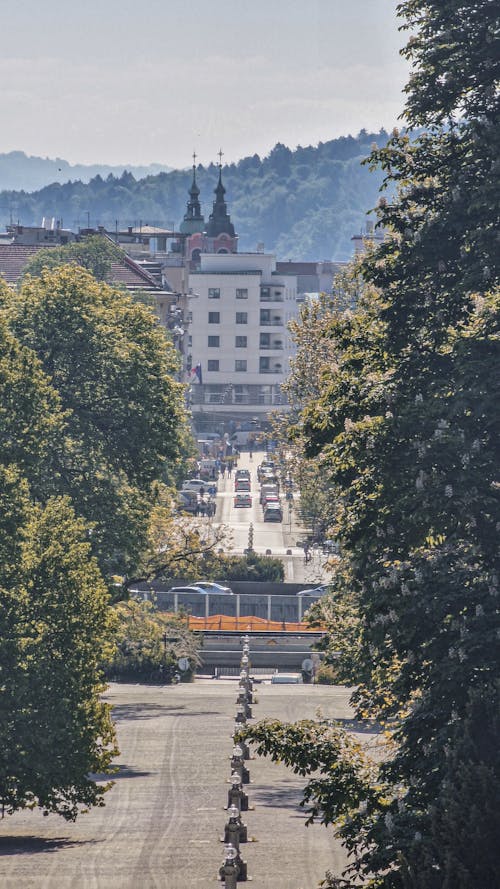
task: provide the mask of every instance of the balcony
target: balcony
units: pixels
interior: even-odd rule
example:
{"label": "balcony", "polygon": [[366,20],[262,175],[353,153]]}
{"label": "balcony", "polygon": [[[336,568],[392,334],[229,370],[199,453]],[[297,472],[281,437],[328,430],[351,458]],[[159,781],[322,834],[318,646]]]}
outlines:
{"label": "balcony", "polygon": [[284,302],[284,289],[283,285],[275,285],[273,286],[262,286],[260,292],[260,302]]}
{"label": "balcony", "polygon": [[275,327],[279,326],[282,327],[284,323],[283,319],[277,316],[272,317],[264,316],[260,316],[260,326],[268,326]]}

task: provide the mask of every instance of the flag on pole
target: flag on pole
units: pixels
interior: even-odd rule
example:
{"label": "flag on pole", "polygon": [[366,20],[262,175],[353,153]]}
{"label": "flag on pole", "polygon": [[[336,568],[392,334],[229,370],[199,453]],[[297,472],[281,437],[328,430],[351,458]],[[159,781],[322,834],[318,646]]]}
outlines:
{"label": "flag on pole", "polygon": [[202,384],[202,370],[201,365],[199,362],[191,371],[191,377],[196,376],[198,380],[199,383]]}

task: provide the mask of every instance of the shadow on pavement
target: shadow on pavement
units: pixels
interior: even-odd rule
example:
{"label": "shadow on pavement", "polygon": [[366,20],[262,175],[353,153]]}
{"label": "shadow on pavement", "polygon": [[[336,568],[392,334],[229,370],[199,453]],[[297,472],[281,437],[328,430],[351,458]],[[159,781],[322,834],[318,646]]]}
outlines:
{"label": "shadow on pavement", "polygon": [[151,772],[139,770],[125,764],[118,764],[116,772],[111,774],[95,773],[90,774],[91,779],[98,782],[115,782],[119,779],[124,778],[129,778],[146,777],[152,774]]}
{"label": "shadow on pavement", "polygon": [[376,723],[371,721],[359,721],[353,718],[336,718],[332,721],[347,731],[358,733],[378,734],[382,731],[382,727]]}
{"label": "shadow on pavement", "polygon": [[303,811],[299,804],[302,798],[302,791],[296,787],[288,789],[284,788],[280,789],[272,785],[268,785],[254,790],[252,796],[256,803],[267,806]]}
{"label": "shadow on pavement", "polygon": [[0,837],[0,857],[10,855],[44,853],[49,853],[57,851],[61,849],[76,846],[80,846],[92,841],[76,841],[65,837],[47,838],[29,835],[21,835],[17,836],[4,836]]}
{"label": "shadow on pavement", "polygon": [[147,719],[156,718],[165,714],[175,715],[186,708],[177,704],[171,706],[160,704],[138,703],[136,704],[117,704],[112,706],[112,718],[117,721],[128,719]]}

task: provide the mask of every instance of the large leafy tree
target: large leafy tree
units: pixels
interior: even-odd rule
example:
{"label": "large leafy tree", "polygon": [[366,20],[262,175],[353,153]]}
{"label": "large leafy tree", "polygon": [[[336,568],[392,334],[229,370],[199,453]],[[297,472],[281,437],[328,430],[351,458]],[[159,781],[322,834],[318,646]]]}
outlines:
{"label": "large leafy tree", "polygon": [[[498,149],[500,141],[498,78],[498,6],[485,0],[407,0],[397,8],[411,36],[405,51],[413,66],[405,117],[409,126],[427,128],[414,142],[395,131],[386,149],[373,151],[371,162],[383,166],[389,184],[398,184],[397,196],[381,201],[379,218],[387,233],[385,244],[363,262],[365,279],[379,294],[366,293],[353,315],[341,315],[329,325],[337,353],[336,368],[323,371],[323,391],[318,404],[305,407],[303,433],[310,453],[321,452],[328,465],[336,503],[334,521],[344,546],[344,563],[338,579],[338,597],[358,612],[350,637],[356,650],[343,660],[344,676],[360,685],[353,699],[360,717],[370,716],[385,723],[390,740],[386,762],[376,768],[373,781],[364,760],[349,778],[352,755],[341,747],[335,757],[299,762],[287,735],[281,738],[265,728],[255,733],[263,750],[308,772],[319,767],[326,784],[309,783],[317,811],[326,821],[342,819],[341,832],[355,859],[344,881],[332,878],[331,886],[365,885],[387,889],[471,889],[500,886],[495,836],[500,832],[498,809],[491,801],[500,795],[500,757],[495,738],[499,705],[499,495],[499,356],[500,310],[498,244]],[[352,785],[351,806],[345,812],[345,779]],[[330,750],[338,746],[338,731],[331,728]]]}
{"label": "large leafy tree", "polygon": [[88,271],[72,265],[66,265],[25,279],[18,293],[12,297],[11,321],[14,334],[37,356],[46,375],[57,392],[65,418],[65,431],[51,457],[51,482],[42,489],[34,487],[33,493],[42,499],[48,493],[69,494],[77,512],[91,523],[93,550],[106,574],[130,574],[134,569],[146,544],[150,510],[154,497],[153,485],[158,481],[171,478],[182,459],[180,444],[185,428],[181,386],[173,380],[176,366],[175,352],[148,308],[135,302],[126,294],[96,281]]}
{"label": "large leafy tree", "polygon": [[123,258],[123,252],[106,237],[99,235],[92,235],[63,246],[57,246],[39,250],[29,261],[24,270],[24,276],[29,275],[38,277],[43,270],[53,270],[63,265],[72,264],[85,268],[99,281],[106,281],[109,277],[113,263]]}
{"label": "large leafy tree", "polygon": [[1,538],[0,587],[0,804],[3,812],[11,813],[17,809],[38,806],[73,820],[82,809],[100,803],[106,788],[96,783],[90,773],[109,773],[111,760],[116,752],[114,732],[108,706],[99,697],[104,689],[100,665],[111,643],[106,588],[96,563],[91,557],[84,524],[76,518],[68,500],[53,498],[44,507],[32,505],[27,484],[13,468],[0,467]]}

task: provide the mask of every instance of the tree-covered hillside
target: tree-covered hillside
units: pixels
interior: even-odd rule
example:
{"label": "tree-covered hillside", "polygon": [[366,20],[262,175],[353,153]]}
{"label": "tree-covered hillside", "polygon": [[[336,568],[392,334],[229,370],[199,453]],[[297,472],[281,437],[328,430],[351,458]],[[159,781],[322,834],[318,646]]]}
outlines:
{"label": "tree-covered hillside", "polygon": [[137,179],[173,169],[165,164],[152,164],[140,166],[121,164],[114,165],[104,164],[71,164],[66,160],[58,157],[52,158],[27,155],[22,151],[11,151],[4,153],[0,153],[0,189],[6,190],[19,189],[30,192],[35,191],[55,182],[62,184],[71,179],[88,182],[97,175],[106,176],[110,174],[119,177],[125,170],[129,170]]}
{"label": "tree-covered hillside", "polygon": [[[372,134],[363,131],[356,137],[349,136],[295,150],[278,143],[265,159],[255,154],[223,168],[223,178],[229,210],[240,238],[240,250],[254,250],[260,241],[282,259],[309,260],[327,259],[344,260],[352,255],[351,237],[365,227],[365,213],[376,204],[382,173],[370,171],[360,163],[369,154],[373,142],[381,146],[387,142],[387,133]],[[114,230],[117,221],[120,228],[147,223],[177,227],[184,215],[191,177],[190,169],[149,176],[138,181],[127,171],[121,176],[95,177],[87,184],[77,181],[62,184],[55,183],[33,193],[0,191],[0,211],[6,220],[10,214],[23,224],[39,224],[43,216],[62,220],[65,227],[74,228],[100,224]],[[197,176],[205,219],[211,211],[218,170],[212,165],[207,168],[198,166]]]}

